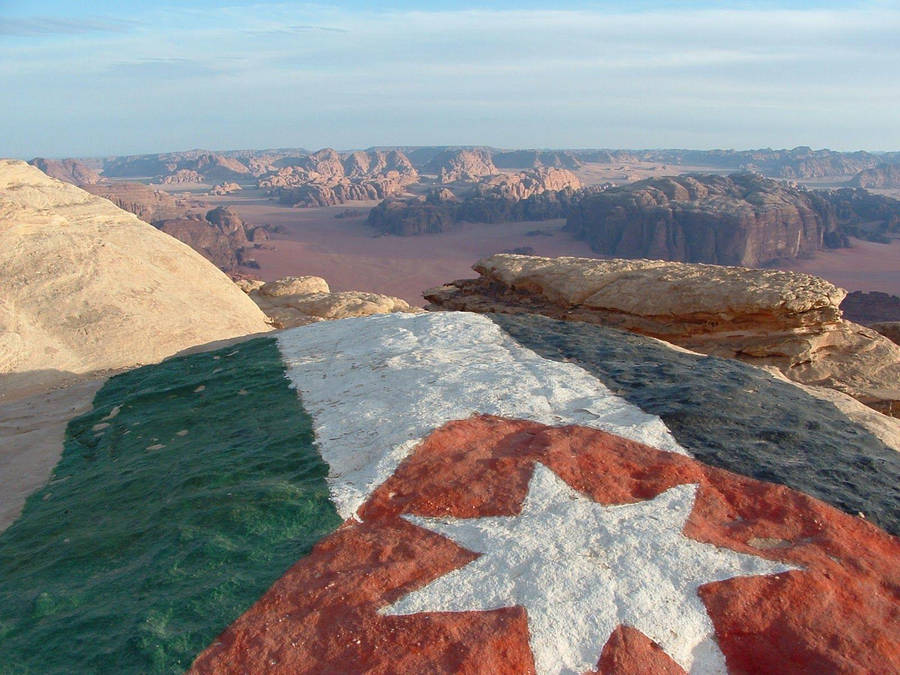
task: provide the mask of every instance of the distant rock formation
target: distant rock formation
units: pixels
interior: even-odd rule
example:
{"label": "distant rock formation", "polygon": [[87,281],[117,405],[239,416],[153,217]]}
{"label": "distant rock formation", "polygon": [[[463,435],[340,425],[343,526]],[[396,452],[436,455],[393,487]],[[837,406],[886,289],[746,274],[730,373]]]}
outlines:
{"label": "distant rock formation", "polygon": [[849,184],[853,186],[865,188],[900,188],[900,164],[883,164],[876,167],[862,170],[852,178]]}
{"label": "distant rock formation", "polygon": [[852,321],[866,325],[870,325],[877,322],[895,322],[900,321],[900,297],[886,293],[877,291],[866,292],[860,291],[853,291],[846,296],[840,306],[845,318]]}
{"label": "distant rock formation", "polygon": [[149,223],[159,220],[175,218],[184,215],[188,209],[171,195],[165,191],[156,190],[145,184],[136,182],[125,181],[105,182],[80,186],[86,191],[109,200],[119,207],[136,215],[142,220]]}
{"label": "distant rock formation", "polygon": [[[900,202],[861,191],[807,191],[753,174],[736,174],[728,176],[698,174],[647,179],[587,196],[576,204],[569,215],[566,229],[589,243],[598,253],[629,258],[647,258],[719,264],[754,266],[810,255],[825,246],[838,247],[847,244],[846,234],[867,235],[859,223],[866,222],[865,228],[896,228],[900,212]],[[875,213],[883,220],[874,226],[869,217]]]}
{"label": "distant rock formation", "polygon": [[482,149],[461,149],[459,150],[445,150],[434,157],[423,169],[423,173],[437,175],[441,183],[450,183],[462,181],[468,182],[475,181],[485,176],[491,176],[500,173],[493,163],[490,151]]}
{"label": "distant rock formation", "polygon": [[896,344],[900,345],[900,321],[888,321],[884,322],[875,322],[868,326],[891,340]]}
{"label": "distant rock formation", "polygon": [[405,236],[449,231],[458,227],[461,222],[492,223],[564,218],[568,215],[570,206],[580,195],[577,176],[566,170],[552,168],[531,170],[513,174],[503,174],[480,179],[471,193],[465,199],[459,200],[454,193],[446,188],[434,189],[423,198],[387,199],[371,210],[367,223],[381,233]]}
{"label": "distant rock formation", "polygon": [[842,319],[839,305],[846,292],[823,280],[805,274],[647,260],[600,260],[581,258],[544,258],[500,254],[481,260],[473,267],[482,277],[472,280],[461,280],[426,292],[425,296],[432,304],[428,309],[544,314],[553,318],[599,323],[655,337],[706,354],[734,358],[761,366],[774,366],[792,381],[837,389],[886,414],[900,416],[900,347],[877,332]]}
{"label": "distant rock formation", "polygon": [[213,196],[222,196],[232,194],[243,190],[239,184],[232,182],[226,182],[214,186],[210,191],[209,194]]}
{"label": "distant rock formation", "polygon": [[572,151],[513,150],[511,151],[498,151],[492,153],[492,161],[495,166],[502,169],[512,169],[552,167],[574,170],[580,167],[584,164]]}
{"label": "distant rock formation", "polygon": [[0,160],[0,314],[0,374],[25,374],[34,380],[158,361],[180,350],[217,340],[269,330],[263,313],[223,274],[193,250],[110,203],[73,186],[48,177],[38,169],[15,160]]}
{"label": "distant rock formation", "polygon": [[109,178],[148,178],[158,182],[174,183],[185,182],[221,182],[225,180],[247,179],[250,175],[250,169],[239,160],[225,155],[204,150],[192,150],[183,152],[116,157],[106,161],[103,168],[103,175]]}
{"label": "distant rock formation", "polygon": [[806,146],[801,146],[791,149],[761,149],[740,151],[730,150],[682,150],[670,149],[635,151],[625,150],[580,151],[575,154],[584,161],[603,162],[607,163],[644,161],[657,162],[669,165],[710,166],[729,170],[758,172],[767,176],[789,179],[805,179],[832,176],[852,176],[860,171],[888,161],[892,162],[900,160],[896,154],[877,155],[863,151],[853,152],[839,152],[826,149],[814,150]]}
{"label": "distant rock formation", "polygon": [[370,211],[367,223],[379,233],[407,236],[450,231],[459,227],[462,222],[483,223],[493,223],[548,220],[565,218],[579,194],[573,190],[568,189],[557,191],[545,191],[520,200],[500,196],[496,194],[472,195],[461,201],[451,198],[442,198],[433,192],[425,198],[397,199],[386,199]]}
{"label": "distant rock formation", "polygon": [[565,169],[551,168],[539,168],[515,173],[506,173],[481,179],[475,186],[475,194],[481,196],[498,196],[515,200],[522,200],[547,191],[576,190],[581,188],[581,181],[570,171]]}
{"label": "distant rock formation", "polygon": [[[191,247],[225,272],[235,272],[237,268],[245,259],[245,249],[252,246],[245,224],[238,214],[228,207],[219,207],[209,211],[203,218],[199,215],[187,217],[154,221],[153,225],[165,233],[178,239]],[[265,240],[265,231],[257,233],[260,228],[255,228],[252,232],[254,244]]]}
{"label": "distant rock formation", "polygon": [[258,179],[258,187],[263,189],[283,203],[301,207],[332,206],[350,201],[382,199],[399,192],[406,186],[418,181],[418,174],[409,161],[402,153],[396,151],[384,152],[380,151],[358,152],[341,155],[332,149],[324,149],[307,156],[279,160],[280,167]]}
{"label": "distant rock formation", "polygon": [[289,328],[324,321],[397,312],[418,313],[423,310],[411,306],[404,300],[392,296],[360,291],[331,292],[326,281],[320,277],[311,276],[289,277],[266,283],[258,281],[241,281],[237,284],[252,298],[278,328]]}
{"label": "distant rock formation", "polygon": [[99,173],[84,163],[74,159],[66,159],[60,160],[40,158],[33,158],[29,163],[53,178],[76,185],[81,185],[97,183],[100,179]]}

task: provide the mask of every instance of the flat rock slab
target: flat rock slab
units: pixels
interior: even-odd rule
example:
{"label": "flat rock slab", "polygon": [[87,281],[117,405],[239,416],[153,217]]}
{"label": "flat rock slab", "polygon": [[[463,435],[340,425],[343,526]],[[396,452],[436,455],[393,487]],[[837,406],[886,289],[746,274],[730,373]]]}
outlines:
{"label": "flat rock slab", "polygon": [[768,373],[733,360],[711,357],[673,349],[657,340],[594,324],[558,321],[539,316],[497,314],[490,317],[518,341],[546,358],[576,364],[589,371],[613,391],[648,413],[659,415],[681,445],[697,458],[714,466],[799,489],[854,515],[861,513],[893,534],[900,533],[900,454],[861,426],[852,422],[833,406]]}

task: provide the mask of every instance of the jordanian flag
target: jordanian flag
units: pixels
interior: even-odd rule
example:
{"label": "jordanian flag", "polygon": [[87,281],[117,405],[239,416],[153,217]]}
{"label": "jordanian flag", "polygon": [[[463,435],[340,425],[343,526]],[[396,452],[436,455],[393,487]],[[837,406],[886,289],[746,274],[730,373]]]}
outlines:
{"label": "jordanian flag", "polygon": [[131,371],[110,379],[96,397],[92,412],[69,422],[63,455],[48,483],[29,498],[19,519],[0,535],[0,673],[164,672],[405,673],[434,672],[900,672],[900,480],[898,454],[827,402],[749,366],[672,349],[659,342],[596,326],[534,317],[440,313],[384,316],[320,323]]}

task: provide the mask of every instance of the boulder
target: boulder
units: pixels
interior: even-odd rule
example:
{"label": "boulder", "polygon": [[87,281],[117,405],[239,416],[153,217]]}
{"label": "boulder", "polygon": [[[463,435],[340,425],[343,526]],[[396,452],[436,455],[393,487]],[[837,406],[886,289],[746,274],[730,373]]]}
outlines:
{"label": "boulder", "polygon": [[314,276],[289,276],[278,280],[266,283],[259,288],[259,294],[270,297],[277,297],[291,295],[303,295],[315,293],[329,293],[330,291],[328,284],[323,278]]}
{"label": "boulder", "polygon": [[459,281],[425,292],[431,308],[494,312],[534,312],[557,318],[606,324],[656,337],[702,353],[741,359],[752,364],[775,366],[793,381],[835,388],[884,413],[897,415],[900,398],[900,348],[875,331],[842,319],[839,304],[847,293],[824,280],[801,273],[644,260],[600,260],[581,258],[545,258],[499,254],[479,261],[473,268],[481,275],[480,279]]}

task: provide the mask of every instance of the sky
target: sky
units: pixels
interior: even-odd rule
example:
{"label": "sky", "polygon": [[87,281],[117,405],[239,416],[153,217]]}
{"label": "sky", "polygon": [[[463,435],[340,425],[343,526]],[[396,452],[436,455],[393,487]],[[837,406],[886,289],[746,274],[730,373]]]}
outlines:
{"label": "sky", "polygon": [[25,158],[153,153],[197,148],[224,149],[292,147],[348,149],[390,145],[485,145],[510,148],[746,148],[807,146],[845,150],[900,150],[900,0],[747,2],[576,2],[527,0],[483,2],[247,2],[95,0],[0,1],[0,155]]}

